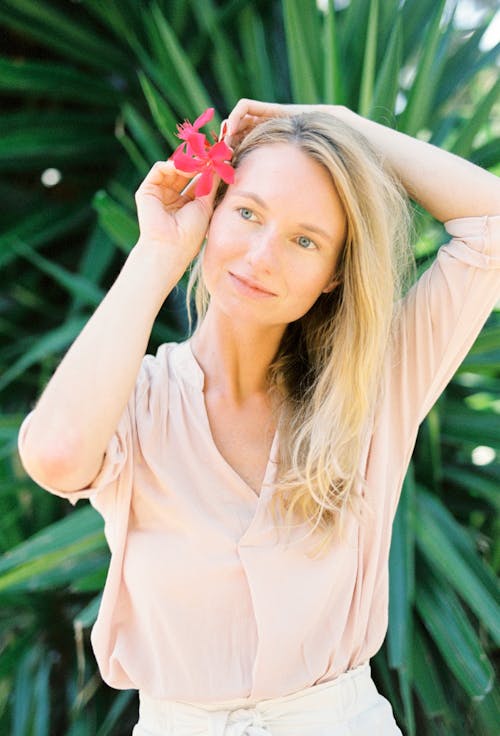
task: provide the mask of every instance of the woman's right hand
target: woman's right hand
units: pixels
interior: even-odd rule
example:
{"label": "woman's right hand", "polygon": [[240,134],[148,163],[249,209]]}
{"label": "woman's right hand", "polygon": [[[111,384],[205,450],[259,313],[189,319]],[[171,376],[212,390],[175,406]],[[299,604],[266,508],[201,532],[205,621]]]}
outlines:
{"label": "woman's right hand", "polygon": [[214,173],[212,189],[207,196],[195,197],[194,191],[199,174],[195,176],[177,170],[172,161],[156,161],[135,193],[140,233],[139,242],[145,244],[156,244],[168,251],[181,268],[185,269],[198,253],[204,240],[213,210],[213,205],[220,178]]}

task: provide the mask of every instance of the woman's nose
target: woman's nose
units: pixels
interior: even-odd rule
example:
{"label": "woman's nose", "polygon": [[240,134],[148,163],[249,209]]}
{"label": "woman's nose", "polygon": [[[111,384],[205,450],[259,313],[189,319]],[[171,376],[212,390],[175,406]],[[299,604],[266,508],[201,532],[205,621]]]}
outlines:
{"label": "woman's nose", "polygon": [[272,269],[278,264],[280,246],[279,248],[280,241],[277,233],[270,229],[262,228],[258,234],[256,233],[250,244],[247,253],[247,259],[249,263]]}

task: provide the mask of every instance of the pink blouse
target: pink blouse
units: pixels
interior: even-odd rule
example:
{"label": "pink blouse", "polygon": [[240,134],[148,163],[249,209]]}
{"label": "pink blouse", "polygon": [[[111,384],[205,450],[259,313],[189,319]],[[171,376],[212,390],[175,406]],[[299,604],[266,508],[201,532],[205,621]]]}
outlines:
{"label": "pink blouse", "polygon": [[[211,435],[203,394],[204,376],[188,342],[162,344],[154,355],[144,355],[134,389],[108,447],[101,471],[89,487],[68,494],[43,485],[45,489],[74,503],[85,497],[104,518],[111,559],[98,617],[92,629],[91,642],[104,682],[116,689],[141,689],[151,697],[210,703],[224,700],[280,697],[329,680],[371,658],[383,644],[388,622],[388,560],[393,520],[419,426],[460,365],[500,297],[500,219],[500,215],[454,219],[444,225],[452,237],[404,298],[404,317],[395,350],[387,353],[385,373],[386,393],[365,443],[361,464],[368,484],[367,500],[374,512],[367,523],[349,522],[344,540],[333,545],[326,557],[315,560],[303,553],[309,542],[286,548],[279,544],[267,504],[272,493],[277,433],[259,497],[219,454]],[[20,426],[18,441],[19,454],[32,411]],[[295,542],[308,528],[302,525],[290,538]]]}

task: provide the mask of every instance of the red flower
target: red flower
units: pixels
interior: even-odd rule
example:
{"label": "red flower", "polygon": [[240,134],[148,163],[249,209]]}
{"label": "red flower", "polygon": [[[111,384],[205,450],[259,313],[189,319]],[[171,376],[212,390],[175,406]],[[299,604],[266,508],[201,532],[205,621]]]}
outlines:
{"label": "red flower", "polygon": [[197,131],[213,118],[214,108],[208,108],[204,113],[197,118],[193,124],[186,120],[181,124],[177,124],[177,129],[178,131],[177,136],[181,139],[187,141],[193,134],[197,134]]}
{"label": "red flower", "polygon": [[218,174],[223,181],[231,184],[234,180],[235,169],[227,162],[231,159],[233,151],[225,142],[221,140],[212,132],[214,143],[210,144],[205,135],[199,132],[200,128],[212,119],[214,112],[214,108],[209,108],[192,123],[188,121],[177,125],[177,136],[183,141],[170,157],[177,169],[189,173],[202,173],[195,187],[195,196],[204,196],[211,191],[214,172]]}

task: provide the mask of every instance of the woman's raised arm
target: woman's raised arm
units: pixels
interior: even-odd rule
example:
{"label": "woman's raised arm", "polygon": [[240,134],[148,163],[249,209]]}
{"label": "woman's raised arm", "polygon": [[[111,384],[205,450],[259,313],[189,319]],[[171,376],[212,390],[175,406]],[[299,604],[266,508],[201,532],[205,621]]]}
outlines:
{"label": "woman's raised arm", "polygon": [[420,204],[437,220],[444,222],[457,218],[490,215],[500,215],[500,179],[487,171],[465,159],[433,145],[369,120],[345,107],[336,105],[285,105],[242,99],[236,105],[227,119],[227,135],[230,143],[259,122],[270,117],[291,115],[303,112],[318,111],[328,112],[362,133],[383,156],[389,167],[400,180],[411,198]]}
{"label": "woman's raised arm", "polygon": [[420,204],[436,219],[443,222],[458,218],[500,214],[500,179],[489,172],[463,158],[428,143],[369,120],[344,107],[333,106],[332,113],[362,133],[383,156],[403,184],[410,197]]}

